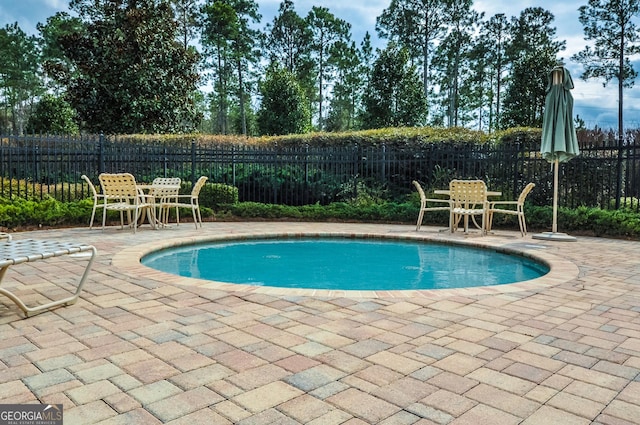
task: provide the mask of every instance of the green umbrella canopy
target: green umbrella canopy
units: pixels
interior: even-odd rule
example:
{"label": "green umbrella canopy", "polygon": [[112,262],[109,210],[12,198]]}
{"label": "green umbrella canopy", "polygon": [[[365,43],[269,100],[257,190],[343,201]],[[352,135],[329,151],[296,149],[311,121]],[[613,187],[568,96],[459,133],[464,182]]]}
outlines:
{"label": "green umbrella canopy", "polygon": [[541,154],[548,162],[565,162],[579,154],[579,150],[576,133],[573,121],[573,98],[570,92],[574,87],[572,78],[568,70],[561,65],[550,71],[544,110],[541,149]]}

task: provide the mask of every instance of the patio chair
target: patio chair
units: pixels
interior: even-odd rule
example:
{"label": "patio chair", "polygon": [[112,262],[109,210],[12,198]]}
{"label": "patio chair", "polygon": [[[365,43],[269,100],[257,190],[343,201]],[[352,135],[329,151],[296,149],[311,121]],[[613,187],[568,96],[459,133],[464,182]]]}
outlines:
{"label": "patio chair", "polygon": [[92,228],[97,208],[104,208],[104,195],[98,193],[96,189],[91,180],[84,174],[80,177],[87,183],[90,190],[92,194],[93,200],[93,206],[89,226],[91,230]]}
{"label": "patio chair", "polygon": [[170,197],[160,203],[160,210],[176,208],[176,224],[179,225],[180,218],[179,217],[179,208],[184,208],[191,209],[193,216],[193,218],[196,229],[198,228],[198,223],[202,228],[202,220],[199,205],[199,193],[209,177],[201,176],[193,187],[190,194],[180,195],[176,195],[174,198]]}
{"label": "patio chair", "polygon": [[128,173],[119,173],[115,174],[101,173],[99,178],[104,198],[103,207],[103,213],[102,230],[105,227],[107,211],[111,210],[120,212],[121,229],[124,228],[124,221],[123,216],[126,211],[129,225],[133,227],[135,234],[137,229],[137,222],[141,215],[146,209],[151,224],[155,227],[154,202],[148,202],[147,195],[141,194],[137,187],[134,176]]}
{"label": "patio chair", "polygon": [[[168,222],[169,214],[169,208],[164,208],[163,204],[170,202],[177,202],[177,196],[179,192],[181,184],[181,179],[177,177],[167,178],[161,177],[154,179],[151,185],[149,194],[158,207],[157,213],[156,215],[158,224],[164,225]],[[176,208],[176,215],[178,212]]]}
{"label": "patio chair", "polygon": [[[480,229],[483,235],[486,233],[486,220],[488,208],[487,193],[487,188],[485,183],[480,180],[452,180],[450,183],[450,200],[451,204],[450,215],[450,231],[453,233],[457,228],[461,218],[464,222],[464,232],[468,234],[468,225],[469,217],[471,217],[474,225]],[[477,216],[482,216],[482,222],[479,226],[475,218]]]}
{"label": "patio chair", "polygon": [[152,186],[166,185],[173,186],[179,186],[181,183],[181,179],[177,177],[168,178],[160,177],[159,178],[155,178],[152,183]]}
{"label": "patio chair", "polygon": [[[414,180],[412,183],[416,188],[419,194],[421,202],[420,209],[416,226],[416,231],[419,231],[423,221],[424,213],[428,211],[450,211],[450,201],[447,199],[435,199],[427,198],[423,189],[419,182]],[[442,203],[447,204],[440,206],[427,206],[427,202],[437,203],[435,204]]]}
{"label": "patio chair", "polygon": [[523,237],[527,234],[526,221],[524,211],[524,204],[528,195],[535,186],[535,183],[528,183],[520,194],[517,200],[513,201],[492,201],[489,203],[488,216],[487,231],[491,231],[493,220],[493,214],[496,213],[513,215],[517,215],[521,234]]}

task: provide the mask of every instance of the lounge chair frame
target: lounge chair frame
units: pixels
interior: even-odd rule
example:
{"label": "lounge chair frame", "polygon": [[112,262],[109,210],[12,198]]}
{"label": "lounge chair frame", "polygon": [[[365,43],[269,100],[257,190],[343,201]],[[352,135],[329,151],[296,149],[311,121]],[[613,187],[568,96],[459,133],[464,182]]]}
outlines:
{"label": "lounge chair frame", "polygon": [[44,260],[50,258],[89,252],[90,256],[84,271],[78,282],[75,292],[70,296],[33,307],[28,307],[20,297],[7,289],[0,287],[0,294],[7,296],[23,311],[26,318],[59,306],[74,304],[78,299],[82,290],[97,254],[96,248],[91,245],[69,243],[50,240],[29,240],[10,240],[0,244],[0,286],[9,267],[23,263]]}

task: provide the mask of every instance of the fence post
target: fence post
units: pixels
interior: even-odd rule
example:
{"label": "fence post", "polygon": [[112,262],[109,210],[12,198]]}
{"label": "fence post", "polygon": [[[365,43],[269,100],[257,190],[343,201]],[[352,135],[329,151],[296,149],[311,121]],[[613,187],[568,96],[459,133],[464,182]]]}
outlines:
{"label": "fence post", "polygon": [[364,154],[358,144],[356,143],[354,147],[354,162],[353,185],[353,198],[357,200],[358,194],[358,187],[357,189],[358,182],[358,178],[360,171],[364,169],[364,164],[363,157],[364,159]]}
{"label": "fence post", "polygon": [[518,197],[519,190],[523,189],[518,187],[518,163],[520,158],[521,146],[520,140],[515,143],[516,149],[514,154],[515,158],[515,162],[512,174],[513,174],[513,189],[512,193],[514,198]]}
{"label": "fence post", "polygon": [[232,145],[231,149],[232,155],[232,186],[236,187],[236,149],[235,145]]}
{"label": "fence post", "polygon": [[98,147],[98,174],[104,173],[105,171],[104,145],[103,147],[104,141],[104,134],[100,134],[99,136]]}
{"label": "fence post", "polygon": [[308,184],[309,180],[309,145],[307,142],[305,145],[305,184]]}
{"label": "fence post", "polygon": [[278,186],[276,183],[278,179],[277,180],[278,172],[278,167],[279,149],[278,144],[276,141],[274,144],[275,149],[274,150],[274,155],[275,153],[273,164],[274,162],[274,175],[275,177],[273,187],[273,203],[276,204],[278,203]]}
{"label": "fence post", "polygon": [[622,188],[623,164],[623,156],[624,138],[624,134],[622,130],[622,124],[619,125],[618,144],[617,164],[616,187],[616,193],[615,208],[616,210],[620,209],[622,193],[623,192]]}
{"label": "fence post", "polygon": [[194,139],[192,139],[191,146],[191,176],[192,188],[195,184],[196,178],[196,150],[195,148],[196,144]]}
{"label": "fence post", "polygon": [[386,177],[387,161],[386,149],[386,145],[383,141],[382,148],[382,181],[386,183],[387,179]]}

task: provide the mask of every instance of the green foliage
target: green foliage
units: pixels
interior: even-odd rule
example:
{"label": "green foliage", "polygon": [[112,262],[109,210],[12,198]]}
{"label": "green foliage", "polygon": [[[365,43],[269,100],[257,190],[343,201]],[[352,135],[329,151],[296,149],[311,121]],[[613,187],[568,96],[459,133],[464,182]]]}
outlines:
{"label": "green foliage", "polygon": [[307,132],[310,128],[310,112],[305,94],[293,75],[285,69],[273,66],[267,72],[265,80],[261,86],[262,101],[258,115],[258,126],[261,134],[272,135],[298,134]]}
{"label": "green foliage", "polygon": [[286,219],[316,221],[332,221],[336,220],[349,221],[359,221],[408,222],[414,220],[418,213],[418,206],[411,203],[405,203],[399,204],[395,203],[375,204],[364,206],[356,206],[351,203],[335,202],[323,207],[318,204],[295,207],[270,204],[246,203],[240,203],[229,208],[228,212],[236,217],[254,219],[258,218],[265,219]]}
{"label": "green foliage", "polygon": [[[279,6],[278,13],[271,23],[267,25],[265,37],[265,45],[266,51],[262,56],[268,58],[272,64],[285,69],[293,75],[305,94],[306,99],[315,99],[314,74],[314,68],[310,50],[312,39],[312,35],[307,21],[296,13],[293,0],[283,0]],[[262,132],[262,134],[275,134]]]}
{"label": "green foliage", "polygon": [[594,41],[594,43],[586,45],[584,49],[571,57],[584,66],[583,79],[597,78],[603,79],[605,85],[613,79],[618,80],[620,87],[632,87],[637,74],[629,58],[640,53],[640,33],[634,21],[640,14],[640,1],[635,0],[621,1],[605,0],[596,2],[592,0],[579,8],[579,20],[584,29],[585,39]]}
{"label": "green foliage", "polygon": [[238,201],[238,189],[235,187],[218,183],[206,183],[200,191],[199,199],[200,205],[213,209],[217,209],[222,205],[236,204]]}
{"label": "green foliage", "polygon": [[461,126],[468,125],[475,120],[475,108],[474,101],[477,97],[472,91],[471,85],[478,76],[474,75],[471,68],[480,62],[471,57],[473,35],[477,30],[480,18],[479,13],[472,8],[473,0],[460,0],[450,1],[446,0],[443,14],[444,21],[448,24],[448,30],[441,42],[437,45],[432,66],[439,71],[434,79],[436,84],[439,88],[439,99],[440,113],[436,120],[451,126]]}
{"label": "green foliage", "polygon": [[603,0],[599,1],[589,0],[588,5],[584,5],[579,8],[579,20],[584,29],[585,40],[590,41],[583,50],[573,55],[572,59],[581,64],[584,70],[581,76],[583,80],[595,78],[602,80],[605,87],[613,78],[618,81],[618,133],[623,134],[623,88],[632,88],[639,73],[634,68],[634,63],[629,59],[640,54],[640,31],[637,26],[637,18],[640,14],[640,1],[636,0],[621,1],[617,0]]}
{"label": "green foliage", "polygon": [[365,207],[383,203],[387,196],[385,189],[375,182],[370,182],[368,186],[366,181],[355,179],[353,179],[348,182],[341,185],[340,190],[336,195],[336,199],[357,207]]}
{"label": "green foliage", "polygon": [[[402,202],[334,202],[325,206],[318,204],[299,206],[290,206],[249,202],[237,203],[232,191],[222,185],[207,185],[208,191],[203,191],[203,203],[211,202],[214,207],[201,206],[203,217],[211,217],[215,209],[218,219],[223,217],[230,220],[245,219],[327,221],[381,222],[389,223],[414,224],[419,210],[419,198],[413,193]],[[50,226],[84,225],[88,222],[93,204],[91,199],[86,199],[64,203],[48,197],[41,201],[0,197],[0,227],[11,229]],[[576,235],[582,235],[621,238],[640,239],[640,213],[629,209],[615,210],[604,210],[597,208],[580,207],[575,209],[558,208],[558,226],[561,231]],[[525,211],[529,232],[549,230],[552,222],[552,209],[548,206],[542,207],[525,204]],[[505,215],[497,215],[494,219],[494,229],[518,230],[518,225],[515,216]],[[449,215],[445,212],[436,212],[425,216],[424,224],[443,226],[447,226]],[[117,213],[107,216],[112,220],[117,220]]]}
{"label": "green foliage", "polygon": [[312,35],[311,50],[313,54],[312,57],[315,60],[314,67],[317,71],[318,94],[317,98],[318,104],[318,126],[321,130],[325,127],[323,109],[323,103],[326,96],[327,86],[334,80],[335,70],[341,50],[335,48],[339,45],[342,45],[348,41],[350,26],[346,21],[338,18],[334,15],[325,7],[313,6],[309,12],[306,19],[310,31]]}
{"label": "green foliage", "polygon": [[97,133],[155,133],[188,131],[196,127],[198,119],[195,112],[193,97],[199,77],[196,68],[198,55],[194,48],[186,48],[176,39],[178,28],[169,2],[150,0],[96,2],[92,0],[71,0],[70,7],[84,20],[81,27],[58,33],[55,41],[62,51],[66,60],[46,68],[52,78],[67,88],[66,98],[77,111],[84,130]]}
{"label": "green foliage", "polygon": [[39,66],[37,41],[35,37],[29,36],[16,24],[7,24],[4,28],[0,28],[0,95],[2,100],[3,118],[0,122],[0,133],[22,134],[24,129],[24,112],[28,110],[28,101],[39,95],[43,92],[42,82],[39,77]]}
{"label": "green foliage", "polygon": [[507,53],[512,64],[511,81],[506,90],[504,101],[504,113],[501,118],[501,128],[520,126],[542,126],[542,113],[546,95],[547,83],[545,78],[532,78],[532,76],[545,76],[556,64],[558,54],[565,49],[566,42],[555,41],[556,29],[550,25],[555,17],[548,11],[540,7],[529,7],[522,11],[519,17],[513,20],[512,29],[512,40]]}
{"label": "green foliage", "polygon": [[46,94],[38,103],[33,112],[29,117],[26,129],[28,133],[37,134],[35,133],[61,135],[78,134],[79,130],[78,126],[75,122],[75,112],[65,100],[61,98]]}
{"label": "green foliage", "polygon": [[370,129],[394,126],[398,127],[423,125],[427,112],[427,106],[421,81],[414,66],[410,65],[408,50],[399,47],[394,43],[390,43],[380,54],[373,66],[369,87],[365,90],[363,104],[364,102],[363,126]]}
{"label": "green foliage", "polygon": [[28,200],[38,200],[44,197],[49,197],[62,202],[67,201],[73,201],[82,199],[89,195],[89,189],[87,185],[83,183],[70,185],[65,183],[61,183],[48,185],[25,180],[10,179],[3,179],[0,191],[0,198],[20,198]]}
{"label": "green foliage", "polygon": [[343,131],[361,128],[358,118],[362,113],[361,103],[363,82],[362,76],[368,76],[370,72],[369,66],[365,62],[365,53],[370,50],[370,37],[367,32],[361,49],[355,48],[355,43],[338,42],[333,46],[331,62],[336,67],[336,76],[332,94],[329,113],[325,125],[326,131]]}
{"label": "green foliage", "polygon": [[86,218],[88,221],[93,203],[86,201],[81,201],[69,203],[62,203],[52,198],[48,197],[41,201],[27,200],[20,198],[9,199],[4,197],[0,197],[0,226],[7,228],[13,228],[23,226],[52,226],[59,225],[78,224]]}
{"label": "green foliage", "polygon": [[522,150],[535,150],[540,148],[542,132],[541,128],[533,127],[514,127],[506,130],[497,131],[492,134],[493,140],[499,144],[516,145],[520,146]]}

